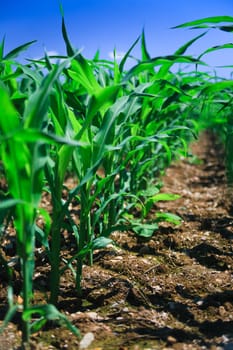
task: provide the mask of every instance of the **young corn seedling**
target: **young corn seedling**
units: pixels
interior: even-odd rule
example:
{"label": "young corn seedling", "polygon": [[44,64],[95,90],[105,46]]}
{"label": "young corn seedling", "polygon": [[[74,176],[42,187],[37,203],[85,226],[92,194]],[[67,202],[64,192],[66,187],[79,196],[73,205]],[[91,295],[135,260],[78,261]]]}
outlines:
{"label": "young corn seedling", "polygon": [[[53,320],[64,321],[64,317],[53,306],[32,306],[31,301],[33,297],[33,286],[35,238],[36,228],[35,221],[39,207],[44,181],[44,169],[48,159],[47,144],[57,142],[52,137],[44,132],[44,125],[47,114],[49,100],[48,98],[54,83],[58,77],[63,67],[56,66],[40,83],[40,85],[28,99],[22,117],[14,107],[8,94],[6,86],[1,83],[0,90],[0,105],[1,155],[7,179],[11,199],[4,200],[1,204],[1,208],[5,208],[14,206],[14,224],[16,231],[16,235],[17,253],[19,257],[21,266],[22,286],[22,305],[15,305],[10,298],[10,308],[6,318],[6,323],[18,309],[22,311],[22,339],[23,343],[27,343],[31,332],[39,329],[48,320]],[[31,322],[32,315],[38,314],[42,315],[40,319],[33,322]],[[71,329],[75,329],[67,321]]]}
{"label": "young corn seedling", "polygon": [[[91,214],[91,210],[98,191],[92,194],[93,189],[96,179],[97,171],[103,160],[104,155],[106,151],[106,147],[105,141],[110,130],[106,123],[100,121],[99,128],[94,131],[94,125],[97,116],[102,119],[107,110],[115,100],[120,88],[119,85],[107,87],[100,87],[97,82],[89,66],[83,57],[79,56],[73,63],[68,73],[74,80],[75,82],[79,83],[89,96],[85,114],[82,122],[75,121],[76,138],[83,142],[88,146],[75,150],[73,154],[73,161],[74,167],[79,183],[80,217],[78,244],[78,250],[82,251],[85,247],[90,245],[95,235],[92,225]],[[83,260],[83,256],[79,256],[77,262],[78,266],[76,282],[78,292],[81,293],[81,280]],[[90,263],[92,263],[92,253],[90,249]],[[73,192],[77,194],[77,189]]]}

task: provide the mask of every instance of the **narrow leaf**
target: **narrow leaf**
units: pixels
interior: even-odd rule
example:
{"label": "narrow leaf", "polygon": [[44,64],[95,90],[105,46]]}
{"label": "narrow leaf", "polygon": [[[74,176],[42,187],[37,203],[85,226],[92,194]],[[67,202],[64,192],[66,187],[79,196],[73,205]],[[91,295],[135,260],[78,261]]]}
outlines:
{"label": "narrow leaf", "polygon": [[180,198],[180,195],[174,194],[164,193],[161,193],[157,194],[150,199],[153,200],[154,203],[160,201],[168,201],[175,200]]}
{"label": "narrow leaf", "polygon": [[75,55],[75,50],[74,50],[70,41],[68,35],[65,23],[64,17],[64,13],[63,8],[61,2],[60,3],[60,10],[62,17],[62,32],[63,38],[65,42],[67,54],[70,58],[71,57]]}
{"label": "narrow leaf", "polygon": [[212,24],[224,22],[233,22],[233,17],[229,16],[215,16],[213,17],[208,17],[192,21],[186,22],[177,26],[173,27],[172,28],[172,29],[181,28],[187,27],[194,26],[202,24],[206,24],[207,23]]}
{"label": "narrow leaf", "polygon": [[156,213],[156,216],[159,221],[163,221],[170,222],[176,225],[179,225],[181,222],[181,218],[179,216],[175,215],[176,214],[161,212],[163,213]]}
{"label": "narrow leaf", "polygon": [[145,33],[143,28],[141,39],[141,47],[142,61],[147,61],[151,59],[151,58],[147,50],[145,38]]}
{"label": "narrow leaf", "polygon": [[190,56],[169,55],[167,56],[160,56],[153,58],[152,59],[148,61],[142,62],[130,69],[124,78],[123,81],[127,81],[129,79],[133,76],[137,75],[142,72],[146,71],[150,71],[153,67],[170,63],[174,64],[177,63],[188,63],[206,65],[205,63]]}
{"label": "narrow leaf", "polygon": [[67,64],[67,60],[59,65],[55,65],[53,70],[44,78],[40,86],[30,97],[26,106],[24,114],[25,123],[24,126],[26,128],[38,128],[42,125],[43,121],[48,109],[49,101],[49,95],[52,89],[54,84],[58,78],[60,74]]}
{"label": "narrow leaf", "polygon": [[211,84],[205,87],[202,91],[202,93],[207,94],[213,93],[221,91],[225,89],[231,89],[233,85],[233,81],[231,80],[227,80],[223,81]]}
{"label": "narrow leaf", "polygon": [[1,43],[0,44],[0,60],[2,60],[4,55],[4,51],[5,41],[5,36],[4,36]]}
{"label": "narrow leaf", "polygon": [[131,52],[138,42],[140,38],[140,36],[139,36],[132,45],[126,53],[122,59],[119,65],[119,71],[122,72],[123,72],[125,63],[129,56]]}
{"label": "narrow leaf", "polygon": [[106,247],[108,245],[113,243],[113,240],[109,238],[102,236],[101,237],[97,237],[97,238],[93,240],[92,245],[91,249],[92,248],[94,250],[100,249]]}
{"label": "narrow leaf", "polygon": [[218,28],[223,31],[228,32],[233,32],[233,25],[229,25],[231,26],[219,26]]}
{"label": "narrow leaf", "polygon": [[4,136],[9,132],[9,131],[18,129],[20,127],[18,114],[12,103],[8,94],[3,84],[0,84],[0,129],[2,132]]}
{"label": "narrow leaf", "polygon": [[208,53],[216,51],[223,49],[227,49],[228,48],[232,49],[233,47],[233,43],[226,43],[226,44],[215,46],[214,46],[210,48],[209,48],[202,53],[198,58],[199,59],[203,56],[207,54]]}
{"label": "narrow leaf", "polygon": [[28,49],[28,47],[32,45],[32,44],[36,42],[36,40],[32,40],[34,41],[31,41],[17,47],[8,53],[4,58],[4,60],[9,60],[16,57],[22,52]]}

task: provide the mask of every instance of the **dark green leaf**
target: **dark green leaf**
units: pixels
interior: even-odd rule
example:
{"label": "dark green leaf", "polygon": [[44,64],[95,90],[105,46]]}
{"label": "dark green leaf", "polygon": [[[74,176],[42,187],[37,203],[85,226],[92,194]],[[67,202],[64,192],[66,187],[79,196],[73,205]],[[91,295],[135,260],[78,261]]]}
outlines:
{"label": "dark green leaf", "polygon": [[122,72],[123,72],[124,67],[125,63],[131,52],[138,42],[140,38],[140,36],[139,36],[132,45],[126,53],[122,59],[119,65],[119,71]]}
{"label": "dark green leaf", "polygon": [[27,43],[20,46],[14,49],[7,54],[4,58],[4,60],[9,60],[16,57],[22,52],[28,49],[28,47],[32,45],[32,44],[36,42],[36,40],[32,40],[34,41],[27,42]]}

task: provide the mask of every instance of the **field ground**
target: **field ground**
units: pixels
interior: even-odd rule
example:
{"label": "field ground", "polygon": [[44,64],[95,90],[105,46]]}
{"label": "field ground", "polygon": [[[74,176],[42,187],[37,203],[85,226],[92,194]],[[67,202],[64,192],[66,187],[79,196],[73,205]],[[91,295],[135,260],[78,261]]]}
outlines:
{"label": "field ground", "polygon": [[[224,174],[223,153],[210,135],[206,133],[191,147],[194,157],[174,163],[167,171],[163,179],[164,183],[163,191],[180,194],[181,198],[173,202],[161,202],[154,208],[150,215],[159,210],[167,211],[180,215],[184,221],[177,227],[162,223],[160,228],[149,241],[140,241],[133,234],[116,232],[113,236],[117,244],[116,248],[109,247],[94,253],[94,267],[85,266],[83,280],[83,300],[79,299],[74,292],[74,279],[69,271],[62,277],[61,286],[60,308],[79,329],[83,335],[89,333],[91,343],[88,349],[94,350],[124,350],[157,349],[194,350],[205,349],[218,350],[222,349],[229,350],[233,349],[233,282],[232,278],[233,260],[233,214]],[[54,349],[80,349],[79,340],[63,327],[52,327],[32,336],[30,348],[35,350]],[[42,251],[38,248],[36,255],[38,259],[35,278],[35,296],[38,303],[46,299],[46,295],[49,271]],[[20,333],[16,327],[17,317],[0,337],[0,350],[19,349]],[[0,274],[0,318],[6,311],[6,283],[3,270]],[[69,239],[65,236],[63,253],[66,258],[66,244],[70,244]],[[5,249],[6,255],[12,259],[12,246]],[[15,291],[20,288],[16,272]]]}

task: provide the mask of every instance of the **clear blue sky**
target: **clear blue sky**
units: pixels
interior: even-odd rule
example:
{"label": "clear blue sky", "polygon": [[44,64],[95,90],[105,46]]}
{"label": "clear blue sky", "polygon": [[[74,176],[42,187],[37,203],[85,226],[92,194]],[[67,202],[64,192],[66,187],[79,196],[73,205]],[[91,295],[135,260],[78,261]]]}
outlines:
{"label": "clear blue sky", "polygon": [[[115,47],[118,52],[126,52],[141,32],[144,26],[148,50],[152,57],[174,53],[176,49],[195,36],[199,34],[200,30],[178,29],[169,29],[173,26],[189,21],[205,17],[225,15],[233,16],[233,0],[98,0],[62,0],[66,23],[69,35],[74,47],[83,49],[83,55],[88,58],[92,58],[98,48],[102,58],[109,58],[109,54]],[[28,41],[38,40],[27,52],[26,56],[30,58],[43,56],[44,48],[51,52],[66,53],[61,33],[61,18],[58,0],[24,0],[18,1],[5,1],[1,4],[0,21],[0,39],[6,36],[5,48],[6,52]],[[209,47],[225,43],[233,42],[233,34],[220,31],[213,30],[189,49],[188,54],[197,55]],[[208,64],[215,65],[233,64],[233,49],[230,49],[210,54],[205,59]],[[140,45],[132,52],[139,57]]]}

